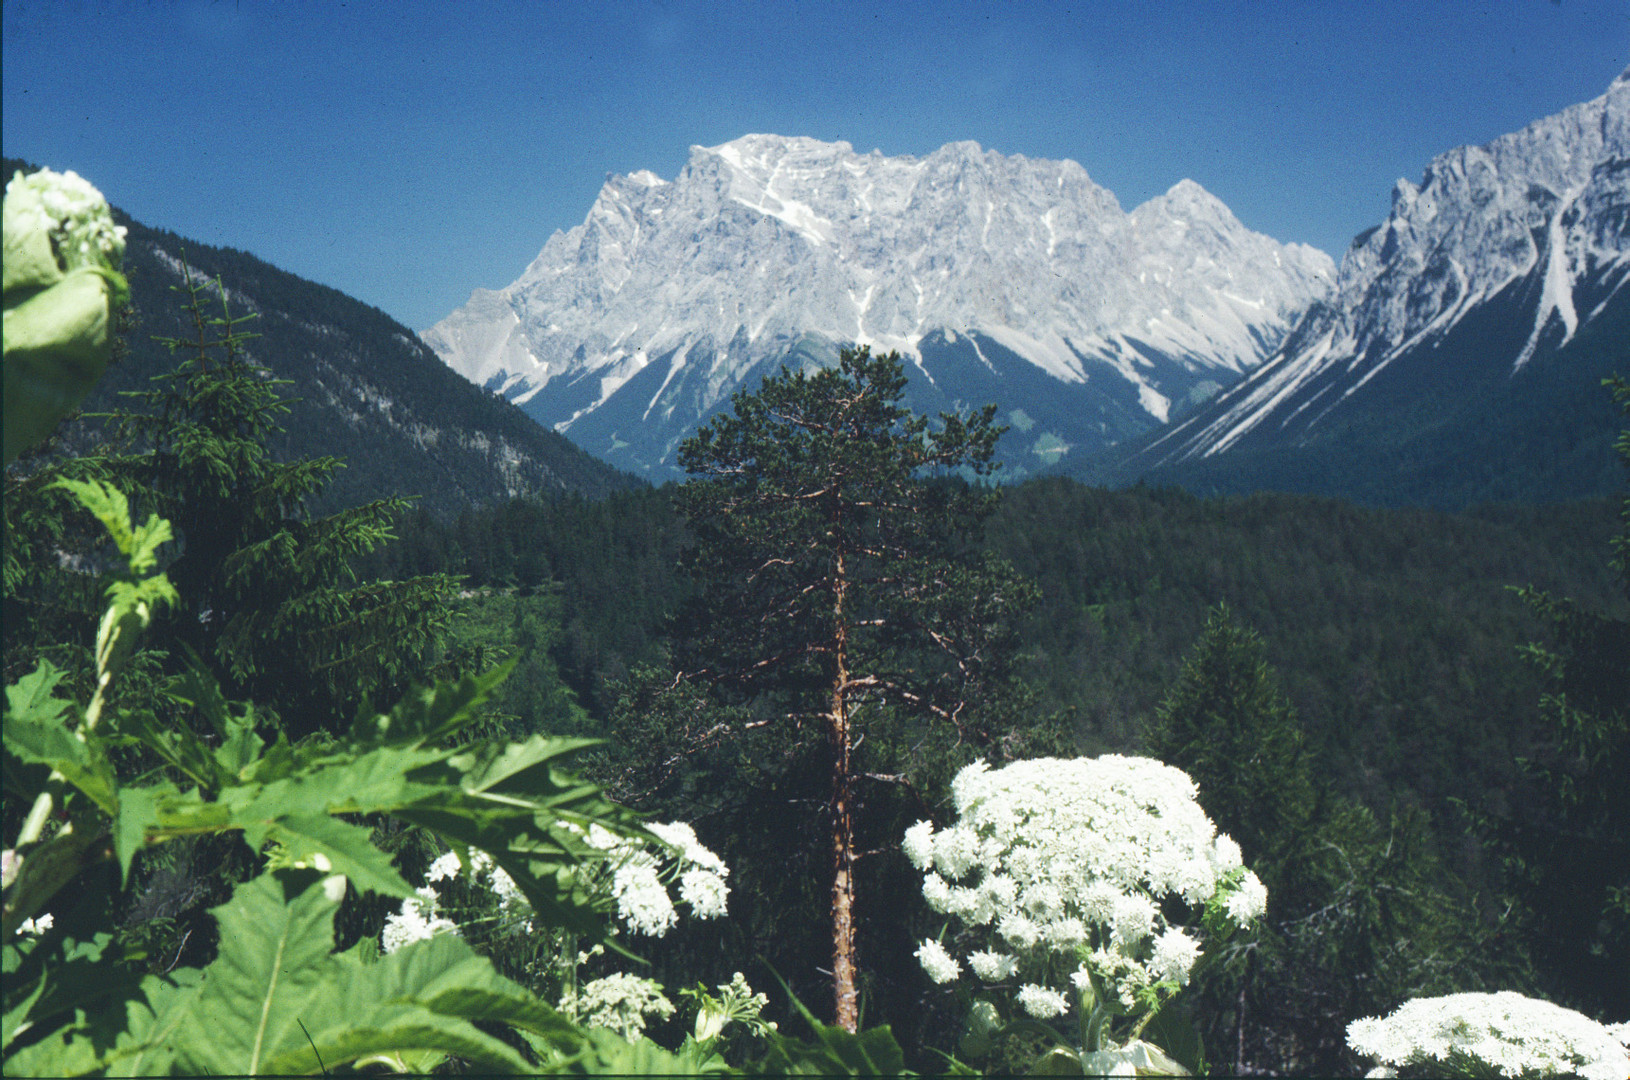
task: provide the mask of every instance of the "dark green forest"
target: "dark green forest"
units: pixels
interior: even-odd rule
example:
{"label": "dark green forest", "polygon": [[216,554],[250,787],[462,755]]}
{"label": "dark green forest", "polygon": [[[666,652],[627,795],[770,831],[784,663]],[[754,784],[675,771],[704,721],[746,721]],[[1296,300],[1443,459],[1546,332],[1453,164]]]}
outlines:
{"label": "dark green forest", "polygon": [[[1456,514],[1268,492],[1204,499],[1175,488],[1086,486],[1064,477],[991,484],[992,412],[912,417],[898,358],[846,353],[836,370],[782,373],[716,420],[682,451],[693,477],[663,488],[611,481],[587,466],[525,497],[415,500],[371,480],[390,470],[378,457],[346,473],[341,439],[321,455],[289,451],[286,425],[308,422],[253,335],[289,313],[233,309],[238,287],[269,297],[252,264],[216,253],[243,281],[212,284],[179,274],[174,310],[125,323],[127,357],[162,351],[165,369],[6,466],[5,663],[9,724],[69,739],[52,701],[91,700],[86,729],[107,709],[107,771],[168,792],[114,805],[115,839],[86,858],[84,908],[113,928],[94,947],[130,983],[212,965],[234,947],[224,914],[273,865],[288,889],[313,867],[294,825],[314,834],[318,852],[361,851],[351,888],[329,899],[335,941],[345,964],[371,963],[395,906],[451,842],[499,853],[535,911],[561,920],[548,930],[492,933],[480,943],[499,975],[564,1003],[584,976],[621,970],[620,948],[649,962],[639,970],[677,992],[729,983],[741,971],[784,1032],[815,1032],[815,1045],[760,1026],[733,1048],[733,1065],[788,1070],[942,1070],[959,1060],[997,1074],[1097,1052],[1097,1029],[1073,1048],[1051,1046],[1034,1024],[980,1027],[967,989],[930,982],[922,944],[943,931],[903,850],[905,830],[954,817],[951,777],[974,762],[1148,754],[1198,782],[1200,804],[1267,888],[1267,911],[1194,970],[1137,1000],[1093,1005],[1190,1069],[1330,1075],[1362,1067],[1344,1038],[1347,1022],[1393,1009],[1412,996],[1517,989],[1613,1022],[1630,1014],[1626,726],[1630,726],[1630,500],[1484,505]],[[604,938],[562,866],[588,849],[555,829],[556,863],[525,862],[545,817],[537,792],[492,788],[525,813],[337,795],[316,824],[200,825],[197,808],[268,770],[334,767],[373,753],[424,754],[467,798],[503,761],[572,759],[590,785],[550,766],[528,774],[584,822],[637,828],[624,809],[686,823],[731,868],[728,917],[682,923],[661,941]],[[49,845],[45,808],[88,751],[40,749],[8,734],[5,831]],[[556,1059],[585,1035],[530,1016],[555,1049],[515,1035],[490,1060]],[[704,1026],[685,1013],[651,1022],[652,1054],[694,1050]],[[665,1071],[604,1048],[601,1071]],[[108,626],[136,627],[141,645],[108,646]],[[1601,393],[1630,416],[1623,382]]]}
{"label": "dark green forest", "polygon": [[[1576,598],[1584,609],[1622,621],[1630,608],[1611,561],[1613,538],[1624,529],[1616,502],[1596,499],[1548,506],[1490,505],[1460,513],[1363,507],[1336,499],[1270,493],[1203,499],[1176,489],[1097,489],[1054,477],[1007,487],[973,546],[1004,559],[1035,584],[1039,600],[1018,624],[1018,673],[1031,692],[1026,719],[1056,754],[1151,753],[1150,734],[1221,605],[1253,641],[1253,654],[1303,745],[1302,782],[1320,814],[1397,853],[1396,871],[1430,896],[1421,909],[1384,916],[1431,951],[1363,1002],[1319,1002],[1288,1032],[1261,1018],[1238,1061],[1317,1071],[1349,1067],[1340,1038],[1342,1008],[1381,1010],[1402,989],[1543,988],[1579,1004],[1625,1003],[1630,982],[1599,968],[1581,984],[1541,969],[1510,912],[1507,855],[1490,830],[1535,798],[1530,760],[1556,754],[1556,732],[1541,710],[1548,674],[1522,651],[1556,632],[1520,589]],[[556,717],[562,732],[614,736],[599,776],[616,783],[630,710],[661,711],[660,688],[671,679],[674,623],[695,587],[677,568],[690,539],[668,487],[616,493],[605,499],[527,499],[442,521],[422,511],[402,519],[399,540],[367,557],[368,573],[392,578],[437,571],[466,575],[457,640],[480,639],[520,662],[497,707],[510,718]],[[762,791],[740,790],[739,762],[705,755],[681,777],[620,790],[636,806],[708,825],[743,868],[804,838],[802,864],[819,876],[808,820],[768,832]],[[862,940],[874,966],[873,999],[900,1031],[911,1016],[923,1041],[951,1022],[916,975],[910,925],[887,926],[895,904],[874,899]],[[812,997],[818,994],[819,934],[790,935],[780,919],[754,927],[745,905],[738,938],[675,943],[657,962],[676,974],[755,951]],[[878,868],[869,893],[910,898],[916,883],[902,867]],[[944,798],[925,790],[921,800],[885,798],[900,828]],[[911,763],[940,782],[970,754],[966,748],[936,748],[945,758]],[[817,928],[824,897],[804,882],[773,909],[802,903]],[[763,778],[776,797],[813,803],[817,791],[789,792],[789,778]],[[1285,986],[1264,989],[1264,1000],[1288,1011]],[[1287,986],[1309,974],[1276,972]],[[779,865],[770,880],[792,888]],[[1287,882],[1308,897],[1317,885]]]}
{"label": "dark green forest", "polygon": [[[1006,489],[979,542],[1035,582],[1042,598],[1022,623],[1022,674],[1037,692],[1037,710],[1051,717],[1083,753],[1136,749],[1142,728],[1197,641],[1211,607],[1223,602],[1264,638],[1270,660],[1328,764],[1327,781],[1349,796],[1399,798],[1447,808],[1449,799],[1514,783],[1514,761],[1534,740],[1541,672],[1517,662],[1517,648],[1542,632],[1542,623],[1513,590],[1530,585],[1562,595],[1600,598],[1605,614],[1621,614],[1606,553],[1617,526],[1617,504],[1606,499],[1544,507],[1486,506],[1464,514],[1366,508],[1333,499],[1265,493],[1207,500],[1173,489],[1096,490],[1065,479],[1040,479]],[[606,497],[520,500],[443,521],[417,510],[398,522],[399,541],[376,550],[361,563],[367,575],[392,579],[442,571],[463,575],[470,626],[513,620],[517,610],[558,611],[556,637],[545,651],[525,650],[522,663],[554,669],[594,724],[605,722],[631,669],[665,662],[668,621],[690,594],[677,562],[688,538],[668,488],[649,488]]]}

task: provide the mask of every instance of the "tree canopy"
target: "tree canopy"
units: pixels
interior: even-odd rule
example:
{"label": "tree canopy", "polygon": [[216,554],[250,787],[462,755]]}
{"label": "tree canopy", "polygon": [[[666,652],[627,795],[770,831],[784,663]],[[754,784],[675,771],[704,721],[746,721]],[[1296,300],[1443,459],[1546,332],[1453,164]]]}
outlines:
{"label": "tree canopy", "polygon": [[773,695],[778,721],[824,732],[830,778],[833,974],[837,1024],[854,1031],[858,1017],[854,928],[855,805],[860,774],[853,754],[869,723],[890,709],[950,727],[958,739],[986,745],[997,737],[982,721],[981,706],[1004,687],[1013,650],[1009,617],[1032,599],[1031,588],[999,563],[978,559],[962,539],[992,510],[996,495],[961,479],[988,477],[1000,432],[992,405],[966,417],[944,414],[936,427],[900,404],[906,381],[898,355],[876,356],[864,349],[843,351],[837,366],[812,372],[785,369],[754,393],[737,393],[732,412],[718,417],[681,445],[679,460],[692,478],[675,497],[696,538],[685,563],[700,585],[689,622],[686,674],[738,693]]}

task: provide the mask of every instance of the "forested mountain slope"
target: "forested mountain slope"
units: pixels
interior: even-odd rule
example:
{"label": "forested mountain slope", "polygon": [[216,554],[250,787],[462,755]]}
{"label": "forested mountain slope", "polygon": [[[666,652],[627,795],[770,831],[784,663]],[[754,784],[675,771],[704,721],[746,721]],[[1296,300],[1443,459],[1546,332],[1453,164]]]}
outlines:
{"label": "forested mountain slope", "polygon": [[[271,448],[278,458],[333,455],[347,463],[322,498],[320,509],[333,509],[395,494],[419,496],[424,506],[442,515],[520,495],[549,492],[600,496],[636,482],[588,456],[563,438],[540,427],[513,406],[454,375],[410,331],[380,311],[335,290],[286,273],[243,251],[200,244],[129,219],[115,210],[116,219],[130,230],[123,266],[132,291],[133,322],[123,334],[129,350],[98,384],[82,411],[92,413],[126,407],[118,392],[147,388],[150,377],[173,368],[177,360],[154,336],[192,336],[172,287],[181,282],[182,259],[200,276],[224,281],[232,314],[258,316],[242,328],[259,336],[247,344],[248,357],[293,384],[281,390],[292,406]],[[98,429],[83,421],[67,435],[70,449],[87,450],[99,439]],[[5,176],[34,167],[9,158],[2,165]]]}

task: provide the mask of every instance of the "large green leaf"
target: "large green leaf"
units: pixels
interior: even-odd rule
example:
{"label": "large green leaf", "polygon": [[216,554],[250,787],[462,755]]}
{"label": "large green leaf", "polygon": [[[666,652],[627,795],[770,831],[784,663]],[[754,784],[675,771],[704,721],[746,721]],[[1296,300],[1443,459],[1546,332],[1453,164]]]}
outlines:
{"label": "large green leaf", "polygon": [[503,744],[487,743],[451,759],[449,764],[463,772],[460,787],[467,791],[487,793],[495,797],[509,796],[522,799],[532,805],[553,805],[599,793],[598,788],[560,772],[555,767],[561,760],[585,748],[599,744],[600,740],[563,738],[535,735],[523,742]]}
{"label": "large green leaf", "polygon": [[135,855],[147,842],[148,831],[159,823],[161,800],[181,796],[172,783],[166,781],[161,784],[143,787],[127,787],[121,793],[118,812],[115,816],[111,829],[115,855],[120,867],[121,887],[128,882],[130,867]]}
{"label": "large green leaf", "polygon": [[647,1039],[629,1042],[616,1032],[603,1028],[595,1028],[586,1033],[586,1045],[578,1054],[563,1062],[551,1063],[549,1071],[554,1074],[593,1076],[705,1076],[740,1075],[718,1055],[705,1051],[689,1040],[676,1051],[669,1051]]}
{"label": "large green leaf", "polygon": [[351,743],[358,747],[378,745],[414,745],[442,740],[478,718],[478,708],[514,668],[514,661],[481,674],[465,676],[456,683],[440,683],[431,688],[415,687],[386,714],[358,715],[350,734]]}
{"label": "large green leaf", "polygon": [[116,715],[110,725],[119,735],[134,739],[167,763],[210,790],[218,790],[225,778],[212,749],[187,728],[170,720],[161,720],[148,711],[131,711]]}
{"label": "large green leaf", "polygon": [[86,1075],[97,1070],[101,1065],[93,1042],[83,1031],[85,1017],[82,1011],[78,1015],[78,1022],[64,1026],[37,1040],[7,1053],[4,1058],[4,1075],[8,1077],[72,1077]]}
{"label": "large green leaf", "polygon": [[758,1067],[760,1072],[790,1075],[855,1075],[859,1076],[914,1075],[905,1070],[903,1053],[888,1026],[875,1027],[853,1034],[840,1027],[823,1024],[789,991],[792,1003],[811,1029],[814,1042],[802,1042],[776,1031],[766,1036],[771,1048]]}
{"label": "large green leaf", "polygon": [[414,891],[394,868],[389,855],[373,845],[370,830],[321,814],[301,813],[266,822],[252,823],[245,828],[245,840],[257,851],[270,839],[283,847],[281,858],[285,863],[304,867],[313,866],[322,871],[344,874],[360,891],[372,891],[387,896],[406,898],[414,895]]}
{"label": "large green leaf", "polygon": [[569,1025],[515,984],[503,979],[459,938],[444,938],[418,943],[375,963],[331,954],[339,890],[316,874],[284,871],[266,874],[237,889],[232,900],[214,911],[221,927],[221,953],[204,973],[196,1006],[187,1012],[169,1040],[178,1070],[196,1074],[313,1073],[375,1055],[432,1050],[463,1057],[484,1071],[520,1072],[529,1066],[513,1049],[475,1027],[472,1020],[518,1023],[557,1040],[570,1035]]}
{"label": "large green leaf", "polygon": [[400,817],[430,829],[453,842],[486,851],[512,878],[539,916],[548,922],[597,941],[605,935],[604,913],[610,908],[608,897],[588,890],[585,869],[603,861],[605,853],[587,845],[583,829],[594,823],[628,834],[641,830],[637,816],[609,801],[597,786],[582,781],[557,767],[564,757],[592,743],[586,740],[559,739],[538,735],[519,743],[458,754],[421,771],[418,777],[434,787],[435,795],[397,812]]}
{"label": "large green leaf", "polygon": [[287,776],[265,785],[247,784],[222,790],[221,801],[231,808],[234,822],[267,821],[296,814],[389,812],[441,794],[439,778],[420,778],[418,772],[447,758],[452,751],[410,747],[385,746],[356,755],[348,752],[327,755],[325,759],[300,767]]}
{"label": "large green leaf", "polygon": [[42,723],[51,720],[59,720],[72,703],[66,699],[55,696],[55,689],[65,675],[47,661],[41,661],[35,670],[15,683],[8,685],[5,690],[6,718],[8,722],[14,717]]}
{"label": "large green leaf", "polygon": [[[400,818],[430,830],[453,844],[476,848],[490,855],[510,876],[536,914],[547,924],[568,930],[594,943],[606,938],[604,914],[610,910],[610,898],[587,888],[585,870],[605,857],[547,815],[497,813],[466,796],[453,795],[434,804],[422,804],[397,812]],[[617,949],[614,940],[603,943]]]}
{"label": "large green leaf", "polygon": [[76,1010],[93,1009],[134,994],[140,978],[104,955],[112,936],[99,933],[89,940],[79,941],[59,931],[39,936],[22,935],[4,947],[3,964],[5,986],[3,1019],[0,1023],[0,1047],[9,1049],[14,1040],[32,1030],[49,1030],[72,1020]]}
{"label": "large green leaf", "polygon": [[204,973],[191,968],[178,970],[173,976],[148,976],[142,983],[143,999],[124,1002],[124,1010],[105,1016],[106,1029],[114,1032],[112,1049],[103,1052],[101,1058],[107,1076],[151,1076],[172,1074],[174,1061],[173,1035],[189,1018],[201,999],[197,989]]}
{"label": "large green leaf", "polygon": [[[112,1060],[114,1075],[167,1070],[168,1058],[161,1047],[147,1046],[164,1033],[163,1023],[175,1005],[187,1001],[186,989],[197,982],[198,971],[185,968],[173,975],[143,977],[110,953],[111,935],[102,933],[81,941],[59,930],[40,937],[23,937],[5,949],[4,1073],[8,1076],[74,1076],[107,1069]],[[79,923],[85,920],[68,912],[59,922]]]}
{"label": "large green leaf", "polygon": [[351,972],[341,985],[343,993],[358,997],[373,996],[385,1001],[410,1000],[431,1012],[447,1018],[503,1024],[531,1033],[553,1047],[576,1050],[582,1043],[583,1031],[560,1013],[519,985],[499,975],[490,962],[458,937],[442,934],[399,950],[375,963],[353,962]]}
{"label": "large green leaf", "polygon": [[117,805],[117,784],[111,767],[99,747],[89,744],[64,724],[64,715],[74,704],[54,695],[55,688],[64,675],[47,662],[42,661],[36,669],[17,683],[7,686],[3,728],[3,740],[6,751],[25,764],[45,765],[55,770],[109,814],[115,813]]}
{"label": "large green leaf", "polygon": [[131,575],[142,575],[157,564],[157,549],[174,538],[169,522],[152,513],[144,525],[133,527],[128,498],[113,485],[97,480],[60,479],[52,485],[68,491],[102,523],[120,551],[128,559]]}
{"label": "large green leaf", "polygon": [[211,910],[219,925],[220,950],[216,959],[206,970],[200,989],[200,1001],[173,1035],[181,1066],[197,1073],[253,1075],[265,1071],[265,1062],[272,1053],[303,1040],[298,1024],[302,1017],[315,1017],[312,1006],[333,946],[333,916],[343,891],[315,873],[281,872],[265,874],[237,888],[230,902]]}

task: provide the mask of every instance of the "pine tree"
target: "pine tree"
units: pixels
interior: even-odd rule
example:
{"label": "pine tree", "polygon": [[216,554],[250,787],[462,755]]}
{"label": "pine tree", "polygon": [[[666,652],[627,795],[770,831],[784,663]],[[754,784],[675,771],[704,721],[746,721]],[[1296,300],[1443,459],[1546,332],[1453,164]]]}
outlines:
{"label": "pine tree", "polygon": [[[149,639],[153,646],[203,657],[232,696],[279,704],[284,727],[292,737],[342,724],[364,698],[388,699],[425,673],[450,618],[457,580],[440,573],[397,582],[357,582],[351,561],[393,538],[391,523],[411,502],[394,496],[324,517],[308,516],[306,505],[344,464],[331,456],[276,462],[267,446],[288,406],[277,392],[282,383],[250,359],[243,324],[253,316],[233,316],[221,282],[207,283],[183,264],[182,309],[191,326],[188,337],[160,338],[182,361],[148,390],[129,395],[144,407],[110,416],[133,451],[107,461],[110,475],[175,526],[181,553],[166,569],[184,600]],[[220,300],[220,316],[205,315],[210,291]]]}
{"label": "pine tree", "polygon": [[805,725],[824,733],[829,785],[833,981],[836,1023],[853,1032],[858,1022],[855,891],[857,769],[855,750],[870,724],[891,708],[955,731],[958,738],[988,747],[994,739],[976,704],[1001,692],[1013,651],[1007,620],[1032,599],[1032,590],[1002,565],[978,562],[958,543],[994,506],[995,495],[952,478],[958,473],[988,477],[998,435],[993,405],[967,418],[943,415],[937,431],[899,403],[907,383],[897,354],[876,357],[866,348],[842,353],[837,366],[810,373],[785,369],[754,393],[737,393],[732,408],[682,444],[678,459],[693,479],[678,490],[677,502],[696,536],[687,564],[702,588],[688,637],[699,665],[686,675],[746,693],[772,694],[792,738]]}

